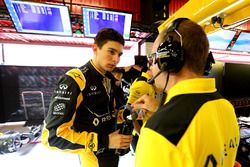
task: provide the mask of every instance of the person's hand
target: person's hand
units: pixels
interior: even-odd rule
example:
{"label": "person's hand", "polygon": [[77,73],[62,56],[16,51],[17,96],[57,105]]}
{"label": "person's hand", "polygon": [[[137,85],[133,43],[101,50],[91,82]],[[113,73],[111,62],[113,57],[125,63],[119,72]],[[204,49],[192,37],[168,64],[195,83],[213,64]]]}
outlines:
{"label": "person's hand", "polygon": [[110,134],[109,135],[109,148],[112,149],[125,149],[129,148],[130,145],[132,141],[132,135],[127,135],[119,134],[119,130],[118,130]]}
{"label": "person's hand", "polygon": [[158,108],[160,103],[159,100],[156,99],[150,96],[145,94],[145,95],[142,96],[131,105],[134,111],[140,111],[142,110],[144,112],[150,111],[151,112],[155,112]]}

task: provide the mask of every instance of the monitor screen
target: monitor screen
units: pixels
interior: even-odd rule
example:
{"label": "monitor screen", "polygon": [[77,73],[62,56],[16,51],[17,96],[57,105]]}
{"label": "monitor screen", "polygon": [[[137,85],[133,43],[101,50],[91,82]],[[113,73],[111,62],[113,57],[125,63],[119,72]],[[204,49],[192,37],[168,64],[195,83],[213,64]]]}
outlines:
{"label": "monitor screen", "polygon": [[116,30],[122,35],[123,35],[124,39],[128,40],[130,37],[130,32],[132,20],[132,14],[128,13],[113,11],[102,9],[84,7],[82,8],[83,22],[83,28],[84,36],[87,37],[95,37],[99,30],[103,28],[112,28]]}
{"label": "monitor screen", "polygon": [[213,33],[208,35],[209,44],[210,48],[211,49],[226,50],[230,43],[236,33],[235,31],[227,30],[221,30],[217,31]]}
{"label": "monitor screen", "polygon": [[235,98],[250,97],[250,64],[241,64],[225,63],[224,67],[223,80],[223,88],[224,96],[231,99]]}
{"label": "monitor screen", "polygon": [[26,33],[42,34],[55,35],[68,36],[72,36],[71,22],[70,20],[68,7],[60,5],[56,5],[30,2],[20,1],[4,0],[5,4],[10,15],[17,32]]}
{"label": "monitor screen", "polygon": [[250,33],[246,32],[241,32],[238,38],[233,46],[232,50],[235,51],[250,52]]}

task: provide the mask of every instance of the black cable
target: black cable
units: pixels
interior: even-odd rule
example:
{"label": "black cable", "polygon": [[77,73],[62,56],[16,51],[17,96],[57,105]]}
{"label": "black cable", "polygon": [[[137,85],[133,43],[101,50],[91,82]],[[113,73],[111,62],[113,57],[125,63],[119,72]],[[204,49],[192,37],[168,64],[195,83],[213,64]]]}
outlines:
{"label": "black cable", "polygon": [[167,94],[165,91],[166,91],[166,89],[169,79],[169,74],[168,72],[166,81],[163,91],[161,93],[161,99],[159,107],[163,105],[165,101]]}

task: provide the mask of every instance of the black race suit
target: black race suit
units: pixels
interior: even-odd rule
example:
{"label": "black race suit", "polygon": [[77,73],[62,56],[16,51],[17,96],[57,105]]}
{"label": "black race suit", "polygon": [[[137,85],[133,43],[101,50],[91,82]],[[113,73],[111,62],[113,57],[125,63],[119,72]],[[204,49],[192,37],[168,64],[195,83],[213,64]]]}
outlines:
{"label": "black race suit", "polygon": [[44,128],[42,134],[42,143],[50,148],[76,153],[80,155],[82,166],[93,167],[98,166],[106,166],[110,167],[114,166],[118,166],[119,157],[114,154],[114,150],[108,148],[108,134],[109,134],[115,131],[116,118],[114,110],[114,93],[113,88],[114,82],[114,78],[112,74],[108,72],[104,75],[98,71],[91,61],[90,61],[83,66],[69,71],[59,80],[59,81],[54,91],[51,103],[49,107],[48,115],[44,122]]}

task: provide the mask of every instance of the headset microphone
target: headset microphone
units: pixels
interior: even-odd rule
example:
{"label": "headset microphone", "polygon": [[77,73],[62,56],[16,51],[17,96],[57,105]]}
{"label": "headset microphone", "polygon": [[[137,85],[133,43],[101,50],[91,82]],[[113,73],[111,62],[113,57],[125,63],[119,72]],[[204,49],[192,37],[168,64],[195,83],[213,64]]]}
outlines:
{"label": "headset microphone", "polygon": [[147,83],[152,84],[154,83],[155,78],[159,76],[163,71],[161,69],[159,72],[148,81],[147,82]]}

